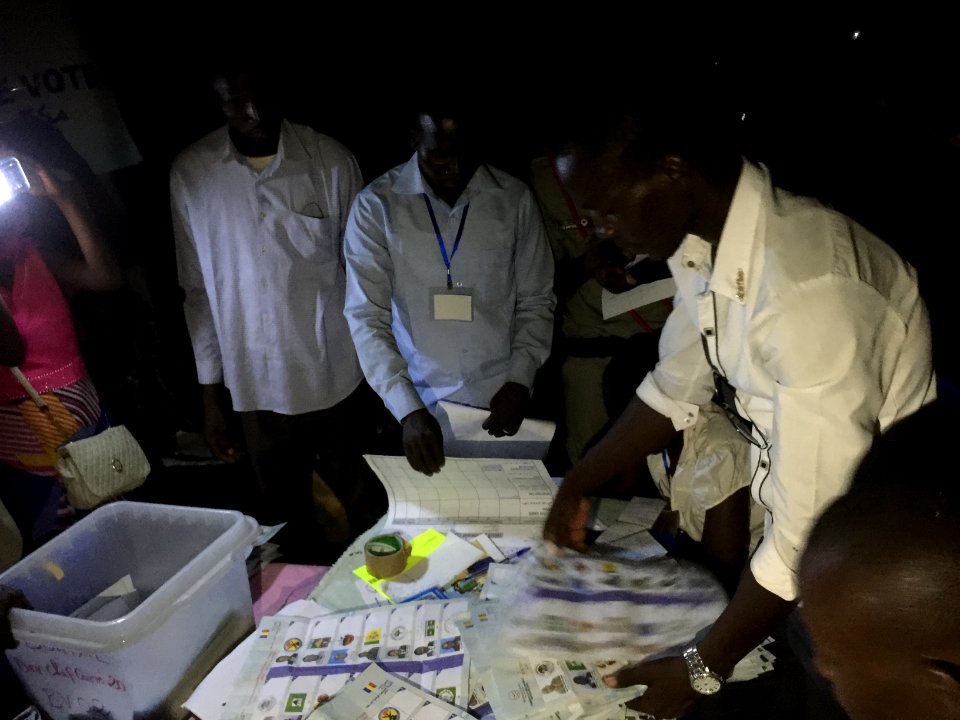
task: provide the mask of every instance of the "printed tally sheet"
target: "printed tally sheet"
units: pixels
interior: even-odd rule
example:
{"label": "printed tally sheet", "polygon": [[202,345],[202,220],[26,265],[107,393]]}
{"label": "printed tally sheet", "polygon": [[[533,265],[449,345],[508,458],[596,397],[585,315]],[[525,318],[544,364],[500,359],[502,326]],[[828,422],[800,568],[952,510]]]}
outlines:
{"label": "printed tally sheet", "polygon": [[441,471],[428,476],[413,470],[404,456],[365,455],[365,459],[383,484],[389,500],[385,529],[401,530],[417,527],[449,528],[461,533],[482,532],[478,527],[493,527],[502,533],[506,526],[522,527],[537,535],[550,509],[557,487],[540,460],[476,459],[448,457]]}

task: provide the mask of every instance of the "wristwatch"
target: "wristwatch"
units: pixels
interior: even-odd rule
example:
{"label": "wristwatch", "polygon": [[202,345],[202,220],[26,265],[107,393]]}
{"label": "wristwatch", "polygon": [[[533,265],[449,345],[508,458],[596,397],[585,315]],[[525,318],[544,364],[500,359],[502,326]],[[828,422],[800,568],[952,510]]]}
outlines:
{"label": "wristwatch", "polygon": [[705,665],[695,645],[692,645],[682,652],[683,659],[687,667],[691,687],[697,692],[704,695],[711,695],[717,693],[721,688],[724,682],[723,677],[712,671]]}

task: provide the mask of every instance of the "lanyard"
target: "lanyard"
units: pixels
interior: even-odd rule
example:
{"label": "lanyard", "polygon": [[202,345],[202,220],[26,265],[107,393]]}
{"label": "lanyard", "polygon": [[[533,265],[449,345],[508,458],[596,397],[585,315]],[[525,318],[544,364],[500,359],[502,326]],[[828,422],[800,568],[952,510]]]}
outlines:
{"label": "lanyard", "polygon": [[436,235],[441,254],[447,270],[447,288],[453,288],[451,273],[451,261],[455,254],[459,246],[462,236],[469,207],[469,203],[465,204],[458,230],[456,236],[453,248],[448,257],[444,241],[438,225],[434,211],[430,200],[425,192],[422,195],[428,210]]}

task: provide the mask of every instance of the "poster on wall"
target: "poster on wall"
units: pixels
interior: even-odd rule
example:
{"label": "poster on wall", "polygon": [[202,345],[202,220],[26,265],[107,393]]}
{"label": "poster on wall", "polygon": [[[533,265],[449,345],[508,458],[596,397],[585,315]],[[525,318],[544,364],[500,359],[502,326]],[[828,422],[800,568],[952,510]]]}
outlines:
{"label": "poster on wall", "polygon": [[22,3],[4,3],[0,8],[0,124],[20,118],[30,118],[54,125],[80,154],[97,174],[104,174],[140,162],[140,155],[127,130],[114,97],[97,66],[82,49],[78,33],[63,0],[34,0]]}

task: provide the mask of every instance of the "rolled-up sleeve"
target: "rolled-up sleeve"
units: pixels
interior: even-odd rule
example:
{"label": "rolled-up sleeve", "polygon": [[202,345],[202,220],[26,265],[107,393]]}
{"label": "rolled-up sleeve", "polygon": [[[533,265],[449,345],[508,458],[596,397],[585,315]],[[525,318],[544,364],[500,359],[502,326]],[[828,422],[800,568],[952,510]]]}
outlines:
{"label": "rolled-up sleeve", "polygon": [[371,387],[378,393],[391,413],[400,421],[411,412],[425,407],[410,377],[408,366],[399,349],[392,328],[393,264],[387,244],[384,211],[378,199],[372,194],[362,193],[355,200],[348,219],[344,243],[347,268],[347,284],[344,313],[350,328],[362,370]]}
{"label": "rolled-up sleeve", "polygon": [[193,349],[199,384],[214,384],[223,381],[223,370],[220,344],[195,241],[190,224],[185,192],[182,181],[174,168],[170,176],[170,189],[172,220],[179,283],[185,293],[184,314]]}
{"label": "rolled-up sleeve", "polygon": [[540,212],[531,193],[528,189],[523,195],[518,207],[516,248],[514,268],[517,293],[514,328],[511,346],[511,356],[507,379],[531,388],[537,371],[549,356],[552,341],[555,300],[553,289],[554,277],[554,261]]}
{"label": "rolled-up sleeve", "polygon": [[674,307],[662,329],[659,344],[659,361],[653,370],[647,374],[635,393],[648,406],[671,420],[676,430],[683,430],[693,426],[699,415],[699,407],[709,401],[713,394],[712,371],[705,358],[699,330],[692,320],[679,292],[674,299]]}

